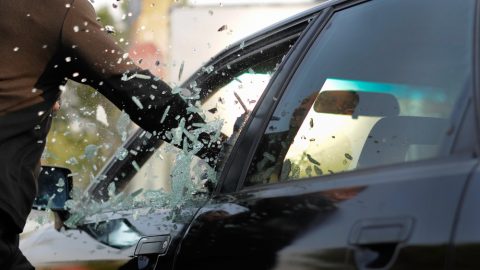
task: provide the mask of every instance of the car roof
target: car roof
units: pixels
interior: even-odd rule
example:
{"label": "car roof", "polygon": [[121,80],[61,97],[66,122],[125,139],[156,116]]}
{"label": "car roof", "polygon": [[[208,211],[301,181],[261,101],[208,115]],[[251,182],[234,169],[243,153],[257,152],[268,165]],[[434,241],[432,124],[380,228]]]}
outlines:
{"label": "car roof", "polygon": [[246,37],[239,40],[231,44],[211,58],[209,62],[214,62],[230,51],[239,47],[243,43],[247,44],[252,42],[258,39],[284,28],[297,22],[302,21],[309,18],[313,16],[322,10],[329,7],[335,3],[341,2],[346,0],[329,0],[324,2],[323,2],[314,7],[301,12],[273,24],[269,26],[251,34]]}

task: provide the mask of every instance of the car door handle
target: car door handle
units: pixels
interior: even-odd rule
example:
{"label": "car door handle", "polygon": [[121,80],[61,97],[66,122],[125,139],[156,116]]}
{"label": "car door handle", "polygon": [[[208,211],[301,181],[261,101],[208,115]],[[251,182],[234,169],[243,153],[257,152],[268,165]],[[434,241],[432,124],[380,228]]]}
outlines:
{"label": "car door handle", "polygon": [[154,254],[162,254],[166,253],[168,246],[170,238],[168,235],[163,235],[159,236],[150,236],[141,238],[138,242],[136,248],[134,252],[134,256],[138,256]]}
{"label": "car door handle", "polygon": [[137,262],[137,268],[134,268],[140,270],[152,269],[156,269],[156,261],[155,257],[161,255],[165,255],[170,241],[170,235],[160,235],[158,236],[152,236],[142,237],[138,242],[134,252],[134,255]]}
{"label": "car door handle", "polygon": [[395,262],[399,249],[399,244],[405,242],[409,237],[413,229],[414,219],[410,217],[401,217],[397,218],[364,219],[359,221],[354,225],[349,238],[349,244],[353,246],[354,258],[357,268],[363,270],[373,269],[377,270],[382,269],[387,269]]}

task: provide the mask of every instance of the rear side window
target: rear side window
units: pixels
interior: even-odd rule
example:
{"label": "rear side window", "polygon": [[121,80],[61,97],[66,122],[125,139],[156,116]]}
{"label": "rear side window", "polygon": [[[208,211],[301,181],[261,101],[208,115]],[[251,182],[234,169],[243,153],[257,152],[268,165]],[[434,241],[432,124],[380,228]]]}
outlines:
{"label": "rear side window", "polygon": [[445,154],[455,115],[460,111],[464,93],[472,88],[473,32],[475,1],[437,0],[390,0],[386,1],[372,1],[340,10],[333,15],[309,51],[295,74],[271,119],[249,169],[245,185],[249,186],[332,174],[359,169],[434,158]]}

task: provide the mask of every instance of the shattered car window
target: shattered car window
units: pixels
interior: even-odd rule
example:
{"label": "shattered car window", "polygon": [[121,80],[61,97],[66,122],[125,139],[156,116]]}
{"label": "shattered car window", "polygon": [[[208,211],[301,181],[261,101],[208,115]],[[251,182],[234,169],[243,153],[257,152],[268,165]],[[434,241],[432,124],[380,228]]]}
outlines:
{"label": "shattered car window", "polygon": [[[125,188],[124,192],[131,193],[141,189],[148,192],[143,197],[151,195],[155,192],[162,195],[162,192],[171,192],[176,195],[171,199],[176,203],[180,203],[183,199],[174,197],[186,192],[181,190],[181,188],[185,189],[186,185],[180,185],[180,188],[175,188],[181,180],[172,178],[181,174],[174,169],[178,167],[184,169],[189,167],[190,173],[189,181],[193,185],[185,190],[192,192],[197,189],[203,189],[204,182],[208,180],[215,181],[215,173],[209,165],[203,160],[196,156],[186,157],[182,157],[182,150],[172,146],[171,144],[164,143],[156,150],[147,162],[140,168],[135,168],[139,170]],[[221,88],[200,107],[207,109],[199,111],[205,114],[208,125],[219,129],[222,134],[229,139],[235,131],[238,132],[248,112],[252,110],[262,92],[270,78],[270,74],[257,74],[248,72],[242,74],[226,85]],[[136,154],[133,150],[129,154]],[[184,159],[192,159],[187,161]],[[173,167],[173,171],[169,170]]]}
{"label": "shattered car window", "polygon": [[[217,180],[218,168],[212,167],[208,160],[204,160],[194,155],[194,153],[165,142],[147,132],[139,130],[124,146],[118,149],[112,164],[119,164],[117,170],[107,169],[105,174],[98,174],[93,183],[99,185],[86,194],[89,204],[74,203],[84,201],[85,194],[80,195],[81,199],[73,200],[69,206],[75,213],[70,220],[71,224],[77,223],[87,216],[106,211],[115,211],[147,207],[152,211],[165,207],[178,210],[183,207],[193,207],[204,200],[206,194],[213,189]],[[197,129],[206,131],[223,140],[222,158],[226,159],[242,128],[271,78],[291,45],[287,44],[275,49],[275,54],[260,54],[235,64],[228,64],[212,69],[202,69],[201,74],[192,81],[186,82],[187,87],[174,89],[192,104],[188,109],[204,117],[206,123],[194,123]],[[170,132],[174,142],[178,131],[192,137],[191,141],[199,140],[197,136],[181,129],[175,129]]]}

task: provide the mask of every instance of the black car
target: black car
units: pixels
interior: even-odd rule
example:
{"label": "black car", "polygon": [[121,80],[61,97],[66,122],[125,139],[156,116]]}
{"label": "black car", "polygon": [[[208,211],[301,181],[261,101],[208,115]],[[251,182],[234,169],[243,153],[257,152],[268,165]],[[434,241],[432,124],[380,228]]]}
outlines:
{"label": "black car", "polygon": [[[88,192],[88,203],[76,206],[70,218],[78,228],[63,229],[64,233],[80,230],[107,246],[121,250],[129,249],[132,257],[121,263],[120,269],[474,269],[480,266],[476,259],[480,238],[480,217],[475,209],[479,202],[480,180],[478,176],[478,130],[479,4],[476,0],[344,0],[327,2],[241,41],[216,57],[182,86],[186,97],[197,96],[207,119],[224,122],[221,132],[228,138],[214,170],[207,163],[160,141],[140,129],[102,172]],[[153,193],[147,193],[150,174],[144,168],[160,173],[157,167],[176,158],[171,185],[159,191],[157,180]],[[133,237],[123,242],[119,230]],[[106,203],[118,213],[105,213]],[[134,210],[122,212],[126,205],[136,205]],[[81,262],[76,265],[95,265]]]}

